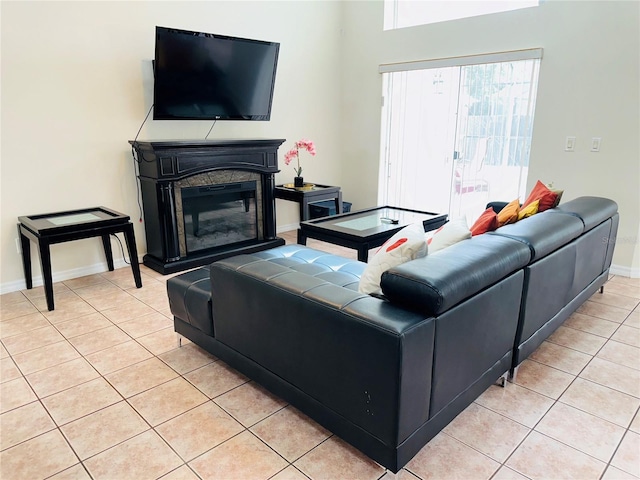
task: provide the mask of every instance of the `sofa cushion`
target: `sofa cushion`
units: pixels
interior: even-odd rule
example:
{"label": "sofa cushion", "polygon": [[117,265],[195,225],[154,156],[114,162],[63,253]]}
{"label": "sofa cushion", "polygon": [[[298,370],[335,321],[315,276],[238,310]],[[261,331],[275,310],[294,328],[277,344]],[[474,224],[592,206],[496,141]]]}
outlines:
{"label": "sofa cushion", "polygon": [[416,223],[403,228],[397,232],[380,247],[372,259],[371,257],[361,277],[358,290],[363,293],[368,294],[381,294],[380,283],[380,279],[383,272],[393,267],[414,259],[426,256],[428,248],[425,236],[424,227],[422,223]]}
{"label": "sofa cushion", "polygon": [[575,216],[582,220],[584,227],[584,231],[590,230],[607,219],[615,215],[618,210],[618,206],[616,202],[612,200],[600,197],[584,196],[565,202],[549,212],[563,213]]}
{"label": "sofa cushion", "polygon": [[405,263],[382,274],[382,291],[389,300],[412,310],[428,315],[439,315],[466,299],[490,286],[528,264],[531,256],[529,248],[520,241],[493,235],[480,235],[453,245],[435,254]]}
{"label": "sofa cushion", "polygon": [[503,226],[490,235],[499,235],[518,240],[528,246],[531,251],[531,262],[538,260],[568,243],[579,236],[583,230],[583,225],[579,218],[570,215],[549,213],[550,211],[534,215],[517,223]]}

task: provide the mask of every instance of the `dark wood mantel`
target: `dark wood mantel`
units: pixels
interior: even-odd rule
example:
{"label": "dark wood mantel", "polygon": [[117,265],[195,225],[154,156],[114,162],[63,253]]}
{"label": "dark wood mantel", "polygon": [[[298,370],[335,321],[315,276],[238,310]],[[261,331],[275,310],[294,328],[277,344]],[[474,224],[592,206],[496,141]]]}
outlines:
{"label": "dark wood mantel", "polygon": [[[129,141],[136,154],[142,195],[148,253],[143,257],[144,264],[161,273],[167,274],[203,265],[235,254],[252,252],[280,245],[285,242],[276,236],[274,177],[278,170],[278,147],[286,140],[282,139],[227,139],[221,140]],[[183,179],[205,173],[231,169],[260,174],[262,198],[262,236],[255,245],[243,246],[190,255],[181,254],[178,223],[184,220],[176,216],[176,184]]]}

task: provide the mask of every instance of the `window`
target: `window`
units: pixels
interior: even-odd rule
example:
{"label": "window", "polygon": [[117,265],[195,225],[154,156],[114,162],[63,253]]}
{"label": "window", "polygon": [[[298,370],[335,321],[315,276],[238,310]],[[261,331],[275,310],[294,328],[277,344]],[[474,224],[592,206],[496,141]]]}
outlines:
{"label": "window", "polygon": [[384,97],[382,119],[379,203],[393,206],[448,213],[453,217],[466,215],[469,220],[478,216],[490,200],[510,201],[523,196],[526,185],[541,48],[514,52],[382,66]]}
{"label": "window", "polygon": [[507,11],[536,6],[540,4],[540,0],[501,0],[497,1],[475,0],[459,1],[443,0],[384,0],[384,30],[388,30],[413,26],[422,25],[457,19]]}

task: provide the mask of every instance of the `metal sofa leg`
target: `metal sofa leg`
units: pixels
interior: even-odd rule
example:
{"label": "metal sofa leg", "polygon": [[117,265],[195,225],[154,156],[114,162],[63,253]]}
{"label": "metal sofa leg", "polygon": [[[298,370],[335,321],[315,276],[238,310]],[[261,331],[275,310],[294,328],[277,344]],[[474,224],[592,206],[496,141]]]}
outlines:
{"label": "metal sofa leg", "polygon": [[179,333],[176,332],[177,345],[179,349],[181,347],[181,343],[182,337]]}
{"label": "metal sofa leg", "polygon": [[509,372],[505,372],[498,380],[496,380],[495,384],[503,388],[505,388],[508,380],[509,374]]}
{"label": "metal sofa leg", "polygon": [[513,369],[513,370],[509,372],[508,379],[509,382],[511,383],[515,383],[516,381],[517,374],[519,367],[520,366],[518,366]]}
{"label": "metal sofa leg", "polygon": [[603,294],[604,290],[604,285],[602,285],[599,290],[599,293],[602,294]]}

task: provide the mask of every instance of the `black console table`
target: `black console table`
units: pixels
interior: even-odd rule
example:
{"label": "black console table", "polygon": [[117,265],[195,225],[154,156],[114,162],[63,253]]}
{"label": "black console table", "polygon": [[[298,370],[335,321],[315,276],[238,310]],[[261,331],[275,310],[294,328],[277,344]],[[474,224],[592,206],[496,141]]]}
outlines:
{"label": "black console table", "polygon": [[[278,170],[277,150],[285,139],[230,139],[222,140],[134,141],[129,141],[136,153],[143,204],[147,250],[142,263],[164,275],[204,265],[235,254],[255,252],[284,244],[284,240],[276,236],[274,177]],[[185,188],[217,186],[231,182],[240,183],[249,181],[256,185],[255,196],[257,215],[257,233],[254,239],[191,252],[185,236],[191,217],[184,218],[187,212],[182,207]]]}
{"label": "black console table", "polygon": [[333,186],[314,184],[307,184],[302,187],[296,187],[292,184],[284,184],[275,187],[275,194],[276,198],[297,202],[299,204],[300,216],[300,221],[305,221],[310,219],[309,204],[315,202],[326,200],[333,200],[335,203],[337,214],[342,214],[342,194],[340,186]]}
{"label": "black console table", "polygon": [[37,244],[39,250],[47,305],[49,311],[54,310],[53,284],[51,266],[50,245],[70,241],[101,236],[109,271],[114,271],[114,266],[109,234],[124,233],[134,279],[137,288],[141,288],[142,284],[134,233],[133,226],[128,216],[104,207],[85,209],[19,217],[18,229],[21,241],[23,265],[27,289],[32,289],[31,252],[30,239]]}

